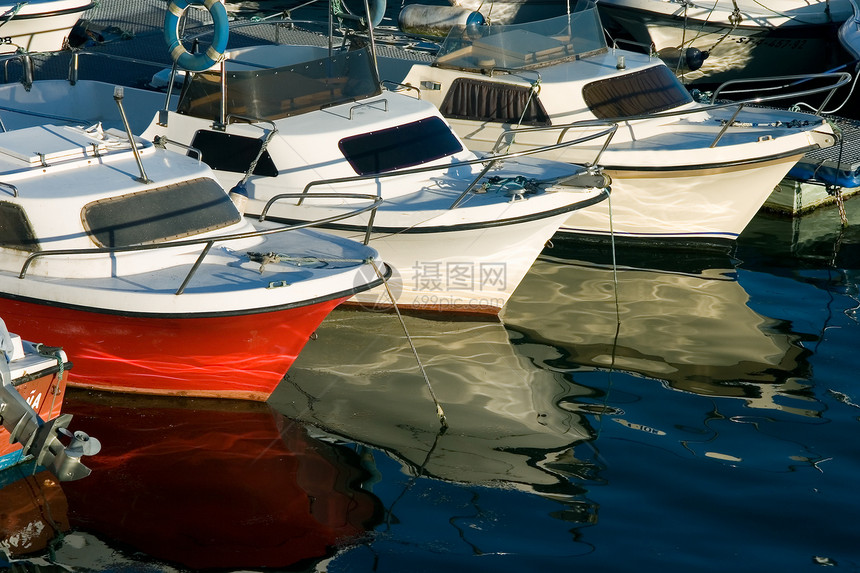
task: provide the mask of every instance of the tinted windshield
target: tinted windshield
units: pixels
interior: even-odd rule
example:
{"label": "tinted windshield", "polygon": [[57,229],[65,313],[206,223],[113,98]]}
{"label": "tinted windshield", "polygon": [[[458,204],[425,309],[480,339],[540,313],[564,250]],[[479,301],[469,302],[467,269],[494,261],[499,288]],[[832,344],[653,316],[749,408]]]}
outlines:
{"label": "tinted windshield", "polygon": [[415,122],[373,132],[366,133],[342,139],[339,143],[340,149],[355,171],[361,175],[380,173],[422,164],[462,151],[462,146],[447,124],[439,117],[430,117]]}
{"label": "tinted windshield", "polygon": [[[228,71],[226,75],[226,114],[256,119],[273,120],[316,110],[333,105],[379,94],[381,90],[376,70],[366,48],[336,55],[332,57],[275,68],[266,68],[247,71]],[[204,72],[192,75],[192,79],[184,89],[177,109],[178,113],[216,120],[220,117],[220,72]]]}
{"label": "tinted windshield", "polygon": [[612,77],[587,84],[583,89],[583,96],[588,106],[597,117],[603,119],[607,118],[624,117],[656,113],[692,102],[692,97],[668,67],[663,64],[649,68]]}
{"label": "tinted windshield", "polygon": [[505,25],[456,27],[451,30],[437,56],[435,64],[442,67],[476,70],[493,68],[520,69],[534,68],[576,58],[608,49],[598,14],[593,2],[585,2],[572,14],[541,21],[515,25]]}

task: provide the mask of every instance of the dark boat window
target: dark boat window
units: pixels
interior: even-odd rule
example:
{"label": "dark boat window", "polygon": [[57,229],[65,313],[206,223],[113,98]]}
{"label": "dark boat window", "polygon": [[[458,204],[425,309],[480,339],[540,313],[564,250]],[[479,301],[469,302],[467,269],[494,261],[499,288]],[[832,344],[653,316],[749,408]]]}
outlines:
{"label": "dark boat window", "polygon": [[[263,143],[262,139],[242,136],[212,131],[198,131],[194,136],[191,146],[201,151],[203,161],[213,169],[217,170],[241,173],[245,173],[259,154]],[[254,174],[271,177],[277,176],[278,172],[268,151],[264,151],[254,169]],[[194,152],[187,153],[193,156]]]}
{"label": "dark boat window", "polygon": [[30,223],[22,207],[16,203],[5,202],[0,202],[0,246],[14,249],[30,251],[40,250],[40,246]]}
{"label": "dark boat window", "polygon": [[454,80],[440,108],[443,115],[449,118],[539,126],[550,125],[550,120],[537,95],[530,89],[524,86],[509,85],[496,82],[489,82],[464,78],[459,78]]}
{"label": "dark boat window", "polygon": [[607,118],[622,117],[661,112],[693,101],[689,93],[667,66],[655,66],[639,71],[625,74],[587,84],[583,89],[583,95],[586,103],[598,118]]}
{"label": "dark boat window", "polygon": [[124,195],[91,203],[85,206],[82,213],[84,225],[97,244],[108,247],[116,247],[160,242],[166,240],[191,236],[235,224],[242,218],[221,186],[210,178],[199,178],[177,184]]}
{"label": "dark boat window", "polygon": [[414,122],[378,131],[370,132],[342,139],[339,143],[339,148],[355,171],[360,175],[375,174],[423,164],[461,151],[462,146],[447,124],[440,117],[430,117]]}

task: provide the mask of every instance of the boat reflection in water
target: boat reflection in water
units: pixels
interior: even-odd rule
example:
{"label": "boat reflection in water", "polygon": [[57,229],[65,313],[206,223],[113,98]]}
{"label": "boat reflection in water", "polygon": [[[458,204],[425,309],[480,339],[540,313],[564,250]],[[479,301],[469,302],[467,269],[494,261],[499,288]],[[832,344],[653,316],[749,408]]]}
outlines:
{"label": "boat reflection in water", "polygon": [[69,524],[87,540],[84,548],[66,547],[56,550],[57,562],[104,570],[123,558],[114,550],[98,552],[90,535],[147,554],[147,562],[158,560],[192,568],[285,567],[308,560],[322,559],[341,545],[356,540],[382,518],[378,498],[358,487],[368,474],[360,468],[360,461],[353,451],[311,438],[302,426],[284,418],[264,404],[222,400],[133,397],[91,394],[76,390],[67,394],[67,409],[105,440],[100,455],[92,457],[92,475],[76,484],[63,484],[69,503]]}
{"label": "boat reflection in water", "polygon": [[3,562],[3,555],[10,559],[18,559],[24,556],[45,550],[56,536],[69,530],[68,511],[68,503],[59,480],[51,471],[37,468],[34,462],[29,462],[4,471],[0,477],[0,549],[0,566],[9,565]]}
{"label": "boat reflection in water", "polygon": [[[531,271],[505,320],[514,341],[547,344],[559,349],[563,356],[551,358],[548,365],[555,369],[614,369],[657,380],[676,390],[705,396],[739,398],[752,408],[782,410],[804,416],[818,415],[806,392],[806,387],[797,377],[802,375],[810,351],[803,348],[797,335],[779,321],[762,315],[748,306],[749,296],[739,282],[733,260],[727,255],[685,257],[667,252],[663,260],[651,260],[652,267],[625,266],[623,257],[614,271],[612,265],[569,258],[564,243],[547,250]],[[623,250],[619,255],[634,261],[643,254]]]}
{"label": "boat reflection in water", "polygon": [[585,416],[559,407],[558,402],[590,391],[553,372],[542,370],[515,352],[502,323],[464,319],[453,321],[403,316],[407,329],[435,394],[443,406],[449,429],[441,433],[435,407],[414,355],[395,315],[338,309],[318,329],[320,339],[337,338],[339,359],[332,361],[330,348],[316,342],[306,347],[295,368],[268,401],[285,415],[317,426],[346,439],[380,449],[401,463],[406,474],[465,485],[477,501],[481,490],[470,486],[502,487],[540,495],[559,503],[558,518],[582,524],[596,521],[596,506],[584,497],[582,482],[598,470],[589,441],[595,436]]}
{"label": "boat reflection in water", "polygon": [[[596,256],[588,262],[564,256],[571,250],[562,245],[547,251],[533,268],[504,317],[515,348],[542,368],[556,370],[591,388],[599,400],[567,399],[558,405],[574,412],[590,412],[601,437],[596,447],[616,439],[641,441],[685,458],[691,456],[780,472],[789,471],[798,464],[815,463],[796,431],[822,422],[826,408],[812,380],[811,351],[803,346],[815,338],[785,320],[761,315],[762,297],[752,300],[743,283],[762,290],[767,305],[768,274],[762,279],[745,271],[742,264],[725,254],[692,258],[666,252],[662,261],[648,260],[644,254],[620,250],[617,271]],[[638,267],[624,265],[636,259],[641,263]]]}
{"label": "boat reflection in water", "polygon": [[[713,408],[689,408],[691,400],[737,399],[739,409],[780,410],[791,415],[816,416],[818,405],[810,399],[799,375],[806,367],[807,351],[778,322],[753,311],[727,254],[694,259],[695,269],[661,263],[662,269],[618,268],[619,311],[616,315],[613,267],[558,257],[539,260],[511,300],[502,324],[493,322],[427,320],[405,315],[406,327],[451,428],[440,434],[433,401],[395,315],[337,310],[318,329],[320,340],[336,338],[340,352],[336,362],[322,343],[309,344],[269,403],[283,414],[349,440],[382,449],[402,464],[408,473],[469,486],[493,486],[514,488],[560,502],[558,518],[583,525],[596,522],[598,505],[588,498],[591,488],[605,484],[601,476],[606,464],[599,452],[607,431],[606,420],[614,420],[618,432],[640,430],[662,436],[666,450],[705,448],[711,458],[722,454],[712,445],[697,445],[713,437],[705,432]],[[604,372],[613,369],[619,374],[618,391],[604,386]],[[662,420],[650,420],[652,410],[638,411],[635,403],[667,405],[653,410]],[[659,381],[648,389],[643,377]],[[677,256],[669,254],[669,263],[679,263]],[[666,396],[666,386],[678,391]]]}

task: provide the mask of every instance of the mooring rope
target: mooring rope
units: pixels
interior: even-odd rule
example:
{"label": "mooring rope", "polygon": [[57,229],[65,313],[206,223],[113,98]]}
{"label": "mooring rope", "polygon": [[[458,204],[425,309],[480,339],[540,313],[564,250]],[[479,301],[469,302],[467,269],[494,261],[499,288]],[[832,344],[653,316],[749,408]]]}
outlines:
{"label": "mooring rope", "polygon": [[377,266],[375,261],[371,261],[373,267],[378,277],[382,282],[388,295],[414,356],[418,364],[419,369],[425,381],[433,401],[436,407],[437,416],[441,425],[443,430],[447,430],[448,426],[443,408],[436,396],[428,376],[404,321],[392,292],[385,277]]}
{"label": "mooring rope", "polygon": [[251,262],[255,262],[260,263],[260,274],[264,271],[266,265],[270,263],[288,263],[300,267],[304,265],[338,263],[364,264],[369,262],[369,259],[350,258],[328,257],[298,256],[273,252],[264,253],[248,251],[246,254]]}

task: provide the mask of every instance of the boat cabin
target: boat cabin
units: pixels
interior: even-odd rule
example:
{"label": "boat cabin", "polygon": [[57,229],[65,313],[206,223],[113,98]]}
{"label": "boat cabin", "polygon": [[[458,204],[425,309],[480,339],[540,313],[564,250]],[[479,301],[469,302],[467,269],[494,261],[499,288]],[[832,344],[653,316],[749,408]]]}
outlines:
{"label": "boat cabin", "polygon": [[[0,248],[27,252],[62,249],[112,248],[158,243],[192,236],[236,225],[242,218],[222,188],[214,179],[205,176],[206,168],[201,164],[199,177],[187,178],[168,177],[163,171],[153,172],[154,181],[143,182],[126,135],[116,130],[49,125],[44,125],[0,133],[0,238]],[[151,143],[135,140],[144,165],[155,166],[146,160],[156,151]],[[81,185],[69,188],[67,176],[70,170],[79,170]]]}

